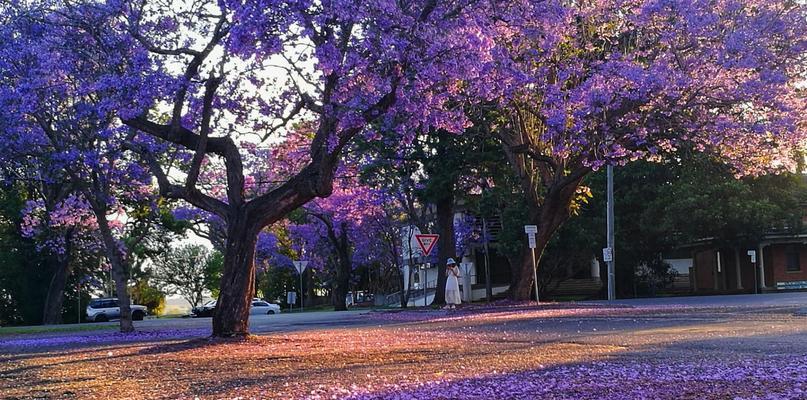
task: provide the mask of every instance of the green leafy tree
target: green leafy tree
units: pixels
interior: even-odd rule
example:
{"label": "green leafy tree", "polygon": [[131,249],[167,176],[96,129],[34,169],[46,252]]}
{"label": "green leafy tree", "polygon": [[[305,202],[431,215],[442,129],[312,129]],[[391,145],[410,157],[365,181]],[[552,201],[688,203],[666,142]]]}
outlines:
{"label": "green leafy tree", "polygon": [[0,186],[0,325],[7,325],[27,323],[32,324],[41,321],[44,298],[47,291],[49,278],[41,266],[43,258],[36,250],[33,242],[22,237],[19,229],[24,200],[23,194],[17,186]]}
{"label": "green leafy tree", "polygon": [[213,297],[218,298],[220,283],[224,265],[224,258],[222,253],[217,250],[213,250],[205,266],[204,279],[204,288],[211,293]]}
{"label": "green leafy tree", "polygon": [[201,245],[186,244],[174,248],[163,254],[155,260],[154,279],[160,289],[166,293],[179,295],[194,307],[201,305],[205,289],[210,283],[206,275],[211,258],[211,251]]}
{"label": "green leafy tree", "polygon": [[156,286],[151,284],[148,279],[138,279],[130,289],[130,295],[133,303],[143,305],[147,307],[151,315],[161,315],[163,312],[166,304],[164,292]]}
{"label": "green leafy tree", "polygon": [[[671,281],[674,273],[669,266],[662,262],[664,253],[699,240],[710,239],[713,246],[722,247],[744,247],[754,245],[763,234],[773,231],[800,232],[807,196],[807,187],[802,174],[783,174],[737,179],[728,167],[706,156],[682,152],[678,157],[662,163],[637,162],[615,169],[615,217],[617,289],[620,296],[652,293],[655,288]],[[590,241],[595,255],[605,243],[606,176],[603,170],[588,176],[587,183],[592,189],[593,199],[582,211],[579,219],[569,221],[578,232],[593,232]]]}

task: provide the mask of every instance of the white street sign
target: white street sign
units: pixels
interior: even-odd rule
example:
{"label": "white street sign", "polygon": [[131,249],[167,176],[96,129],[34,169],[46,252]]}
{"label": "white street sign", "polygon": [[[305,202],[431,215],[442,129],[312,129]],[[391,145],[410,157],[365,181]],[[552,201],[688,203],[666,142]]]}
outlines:
{"label": "white street sign", "polygon": [[536,244],[536,238],[535,233],[528,233],[529,247],[529,248],[534,249],[537,247]]}
{"label": "white street sign", "polygon": [[302,272],[306,269],[308,262],[309,261],[293,261],[293,263],[298,273],[298,274],[302,274]]}
{"label": "white street sign", "polygon": [[609,262],[613,261],[613,249],[609,247],[605,247],[607,248],[603,248],[603,259],[605,262]]}
{"label": "white street sign", "polygon": [[748,250],[747,254],[749,255],[752,263],[756,263],[756,251],[754,250]]}
{"label": "white street sign", "polygon": [[524,225],[525,233],[529,234],[533,234],[537,233],[538,229],[537,230],[537,225]]}

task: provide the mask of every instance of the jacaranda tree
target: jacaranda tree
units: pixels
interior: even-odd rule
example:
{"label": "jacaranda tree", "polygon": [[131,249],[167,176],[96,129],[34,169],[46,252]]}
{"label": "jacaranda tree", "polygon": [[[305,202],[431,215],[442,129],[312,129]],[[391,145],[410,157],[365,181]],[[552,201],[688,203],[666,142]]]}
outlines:
{"label": "jacaranda tree", "polygon": [[[261,230],[312,199],[329,196],[342,149],[357,135],[370,133],[369,124],[393,126],[405,139],[421,129],[436,128],[459,132],[467,123],[457,99],[470,88],[486,87],[464,84],[475,79],[486,80],[485,70],[492,58],[494,23],[476,3],[421,1],[403,3],[386,0],[365,2],[254,1],[150,2],[50,2],[28,6],[27,13],[55,28],[50,34],[71,37],[60,51],[74,54],[76,66],[95,68],[99,72],[75,83],[80,90],[99,96],[95,111],[114,111],[120,122],[134,130],[130,148],[148,161],[164,196],[180,198],[223,219],[227,227],[224,269],[213,329],[215,336],[245,335],[248,331],[248,310],[254,282],[255,241]],[[244,191],[245,172],[239,147],[245,140],[268,138],[302,115],[316,120],[315,133],[308,144],[309,162],[285,182],[279,182],[255,197],[247,198]],[[217,199],[197,183],[204,162],[215,164],[227,172],[226,199]],[[163,170],[160,163],[165,144],[186,156],[181,179]]]}
{"label": "jacaranda tree", "polygon": [[[804,148],[807,129],[807,102],[804,95],[804,80],[807,73],[807,30],[803,29],[807,14],[804,2],[772,1],[609,0],[588,2],[526,2],[513,6],[511,22],[521,20],[520,28],[499,36],[499,44],[512,53],[502,61],[502,73],[518,82],[504,109],[502,121],[493,127],[503,142],[511,165],[519,177],[529,210],[527,223],[538,225],[537,250],[539,255],[560,226],[568,219],[581,183],[590,172],[608,164],[622,164],[639,159],[659,159],[679,151],[703,152],[733,167],[737,174],[756,174],[793,167],[794,152]],[[525,250],[520,265],[515,265],[511,295],[517,299],[529,299],[532,286],[532,261]]]}
{"label": "jacaranda tree", "polygon": [[[150,215],[151,177],[137,160],[127,156],[126,147],[132,135],[120,125],[114,123],[115,114],[104,108],[107,91],[93,92],[81,86],[83,82],[99,79],[103,72],[85,61],[80,54],[60,50],[82,39],[69,27],[53,28],[37,18],[42,16],[39,10],[23,10],[13,21],[3,25],[4,37],[0,51],[2,84],[0,91],[1,116],[6,122],[0,135],[15,151],[6,150],[2,161],[27,168],[31,171],[30,177],[67,191],[63,199],[53,204],[40,200],[30,201],[26,213],[24,232],[33,238],[37,232],[60,230],[70,232],[54,240],[44,240],[42,247],[56,254],[63,254],[80,241],[84,241],[84,250],[101,249],[109,261],[115,282],[121,310],[121,331],[133,331],[129,310],[128,284],[129,256],[123,238],[126,231],[124,221],[139,222],[131,212],[143,206]],[[67,271],[62,269],[53,277],[63,287]]]}

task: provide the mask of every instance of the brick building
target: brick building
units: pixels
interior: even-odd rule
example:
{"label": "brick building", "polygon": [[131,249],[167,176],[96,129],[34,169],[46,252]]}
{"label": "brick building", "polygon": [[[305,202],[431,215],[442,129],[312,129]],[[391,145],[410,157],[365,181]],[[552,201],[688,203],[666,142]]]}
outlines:
{"label": "brick building", "polygon": [[[690,289],[696,294],[717,293],[748,293],[807,289],[807,234],[770,234],[763,237],[754,249],[700,247],[692,250],[692,264],[689,275]],[[754,250],[757,263],[752,263],[748,250]]]}

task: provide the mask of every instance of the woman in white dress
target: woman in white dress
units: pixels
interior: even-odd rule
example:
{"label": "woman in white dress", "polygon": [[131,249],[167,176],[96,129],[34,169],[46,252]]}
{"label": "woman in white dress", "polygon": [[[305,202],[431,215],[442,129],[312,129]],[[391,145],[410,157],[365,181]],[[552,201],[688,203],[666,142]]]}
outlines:
{"label": "woman in white dress", "polygon": [[448,258],[446,271],[447,275],[447,279],[445,291],[445,295],[446,307],[451,309],[456,308],[456,305],[461,304],[461,297],[458,279],[460,275],[459,270],[453,258]]}

